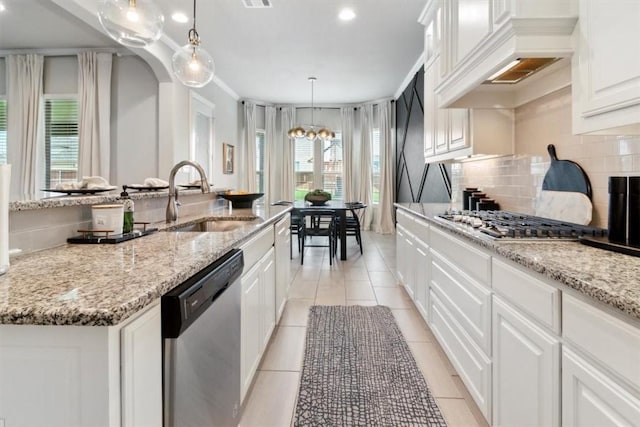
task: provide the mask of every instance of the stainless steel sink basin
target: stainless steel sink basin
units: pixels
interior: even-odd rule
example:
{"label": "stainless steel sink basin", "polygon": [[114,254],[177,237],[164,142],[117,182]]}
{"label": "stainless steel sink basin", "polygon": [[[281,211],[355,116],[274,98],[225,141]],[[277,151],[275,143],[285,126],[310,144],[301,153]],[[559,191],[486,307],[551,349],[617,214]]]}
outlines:
{"label": "stainless steel sink basin", "polygon": [[196,232],[224,232],[231,231],[243,226],[249,225],[258,217],[246,217],[248,218],[228,220],[224,219],[207,219],[182,225],[175,226],[168,229],[166,231]]}

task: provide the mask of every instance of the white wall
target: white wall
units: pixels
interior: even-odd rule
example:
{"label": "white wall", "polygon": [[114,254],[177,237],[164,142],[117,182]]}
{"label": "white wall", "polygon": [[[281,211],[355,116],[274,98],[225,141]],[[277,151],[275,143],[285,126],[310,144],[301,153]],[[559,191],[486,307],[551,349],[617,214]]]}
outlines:
{"label": "white wall", "polygon": [[158,99],[158,82],[149,66],[137,56],[114,57],[112,72],[111,133],[111,183],[119,185],[141,183],[148,177],[158,177],[158,115],[157,111]]}
{"label": "white wall", "polygon": [[[139,183],[148,177],[168,178],[171,167],[178,162],[189,158],[189,119],[190,89],[179,83],[169,83],[170,98],[170,123],[160,123],[159,112],[161,99],[158,81],[153,71],[145,61],[137,56],[114,56],[112,73],[111,150],[111,184],[120,186],[126,184]],[[237,100],[212,82],[205,87],[194,91],[215,105],[213,165],[215,170],[210,180],[218,187],[237,187],[240,165],[237,161],[234,175],[223,175],[222,170],[222,143],[239,144],[238,105]],[[78,70],[76,56],[45,57],[44,76],[44,94],[76,94]],[[6,94],[5,71],[5,59],[0,57],[0,95]],[[166,129],[170,129],[166,147],[159,147],[160,134]],[[177,175],[177,182],[186,182],[190,179],[186,168]]]}

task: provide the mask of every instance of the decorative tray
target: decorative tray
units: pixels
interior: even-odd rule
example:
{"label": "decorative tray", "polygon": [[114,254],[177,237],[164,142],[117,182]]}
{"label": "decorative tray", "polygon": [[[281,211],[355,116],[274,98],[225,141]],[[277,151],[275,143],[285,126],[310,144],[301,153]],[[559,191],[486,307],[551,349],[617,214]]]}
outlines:
{"label": "decorative tray", "polygon": [[147,186],[139,184],[130,184],[132,185],[128,185],[124,186],[126,192],[126,189],[132,189],[140,191],[156,191],[163,190],[169,188],[169,185],[163,186]]}
{"label": "decorative tray", "polygon": [[93,194],[103,192],[112,191],[118,188],[116,186],[112,186],[108,188],[95,188],[87,189],[89,188],[75,189],[43,189],[42,191],[48,192],[61,193],[69,195],[78,194]]}
{"label": "decorative tray", "polygon": [[117,235],[95,236],[88,231],[79,236],[73,237],[67,239],[67,243],[92,244],[114,244],[119,243],[141,237],[157,231],[157,228],[149,228],[142,230],[135,230],[130,233],[125,233]]}
{"label": "decorative tray", "polygon": [[610,242],[607,237],[578,236],[580,242],[586,245],[602,249],[620,253],[632,256],[640,257],[640,247],[626,245]]}

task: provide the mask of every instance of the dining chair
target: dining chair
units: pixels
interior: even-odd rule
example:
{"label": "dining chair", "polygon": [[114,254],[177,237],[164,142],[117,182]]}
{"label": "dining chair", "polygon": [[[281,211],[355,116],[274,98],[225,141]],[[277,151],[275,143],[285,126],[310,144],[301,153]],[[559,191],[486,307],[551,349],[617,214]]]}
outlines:
{"label": "dining chair", "polygon": [[[363,248],[361,234],[361,225],[358,213],[357,211],[364,209],[368,206],[361,202],[346,202],[345,205],[350,207],[349,212],[346,218],[345,227],[345,237],[353,236],[355,237],[360,249],[361,254],[363,254]],[[335,231],[335,236],[334,244],[336,245],[334,252],[335,254],[337,247],[338,233],[338,229],[340,225],[340,218],[336,216]]]}
{"label": "dining chair", "polygon": [[[298,209],[302,216],[303,224],[301,230],[301,266],[304,262],[305,247],[329,247],[329,261],[331,266],[335,253],[337,247],[335,243],[336,236],[335,229],[335,218],[333,210],[311,209],[304,209]],[[319,244],[315,242],[312,244],[306,242],[307,237],[327,237],[327,244]],[[306,220],[309,216],[309,221]]]}

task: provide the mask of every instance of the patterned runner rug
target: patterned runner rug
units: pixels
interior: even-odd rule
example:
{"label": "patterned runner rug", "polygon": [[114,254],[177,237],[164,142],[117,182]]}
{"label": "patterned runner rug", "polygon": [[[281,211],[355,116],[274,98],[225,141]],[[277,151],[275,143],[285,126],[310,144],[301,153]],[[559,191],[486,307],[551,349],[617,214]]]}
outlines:
{"label": "patterned runner rug", "polygon": [[397,325],[390,309],[384,306],[312,306],[310,310],[301,380],[294,419],[294,426],[446,426],[444,419]]}

